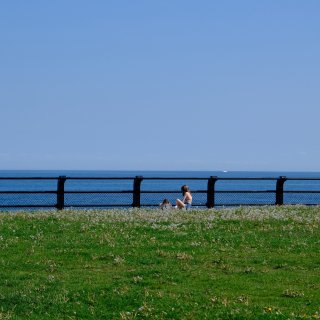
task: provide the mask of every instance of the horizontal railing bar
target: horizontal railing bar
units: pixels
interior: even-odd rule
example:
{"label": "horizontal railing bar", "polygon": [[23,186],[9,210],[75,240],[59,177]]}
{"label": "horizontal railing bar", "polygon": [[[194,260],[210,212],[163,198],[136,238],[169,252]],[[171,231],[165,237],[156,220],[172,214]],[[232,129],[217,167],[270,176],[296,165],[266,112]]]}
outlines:
{"label": "horizontal railing bar", "polygon": [[[80,194],[91,193],[133,193],[133,190],[65,190],[64,192],[65,194],[70,193],[68,194],[76,193]],[[39,190],[29,190],[25,191],[19,190],[1,191],[0,189],[0,194],[35,194],[40,193],[38,194],[44,193],[48,193],[55,194],[58,192],[54,190],[47,190],[43,191]],[[146,191],[141,191],[141,193],[181,193],[180,189],[175,191],[173,190],[166,191],[156,190],[150,190],[152,191],[144,190]],[[193,193],[206,193],[206,191],[204,190],[194,190]]]}
{"label": "horizontal railing bar", "polygon": [[132,207],[132,206],[131,202],[130,204],[98,204],[70,204],[64,205],[65,209],[67,206],[68,208],[75,207],[86,207],[90,208],[95,207]]}
{"label": "horizontal railing bar", "polygon": [[[135,177],[66,177],[67,180],[131,180],[135,179]],[[204,180],[204,181],[209,179],[211,177],[204,177],[198,178],[200,177],[146,177],[142,176],[143,181],[146,180]],[[260,177],[262,178],[256,177],[241,178],[239,177],[213,177],[217,180],[269,180],[273,181],[279,179],[275,177]],[[287,180],[320,180],[320,178],[287,178]],[[60,177],[55,177],[57,178],[53,178],[53,179],[57,179]],[[20,178],[13,178],[16,179],[22,179]],[[5,178],[3,179],[7,179],[9,178]],[[31,178],[27,178],[25,179],[29,179]],[[34,178],[32,179],[36,179],[38,178]]]}
{"label": "horizontal railing bar", "polygon": [[93,191],[87,190],[85,191],[64,191],[65,194],[104,194],[102,193],[111,194],[131,194],[134,192],[131,190],[122,190],[118,191],[106,190],[99,191],[97,190]]}
{"label": "horizontal railing bar", "polygon": [[242,204],[238,203],[233,204],[231,203],[227,203],[223,204],[217,203],[216,202],[215,207],[230,207],[235,206],[233,207],[246,206],[268,206],[272,204],[269,203],[240,203]]}
{"label": "horizontal railing bar", "polygon": [[[106,190],[99,191],[89,190],[85,190],[83,191],[64,191],[65,194],[83,194],[110,193],[114,194],[127,193],[131,193],[131,195],[133,191],[131,190],[116,191]],[[0,191],[0,195],[3,194],[40,194],[44,193],[51,194],[57,194],[57,191]]]}
{"label": "horizontal railing bar", "polygon": [[249,194],[252,193],[276,193],[276,190],[216,190],[215,193],[221,193],[219,194],[230,193],[236,193],[234,194],[241,193]]}
{"label": "horizontal railing bar", "polygon": [[[69,205],[65,205],[64,207],[89,207],[87,208],[94,207],[130,207],[133,205],[131,204],[104,204],[100,205],[82,204],[73,204]],[[50,208],[56,208],[56,206],[54,205],[0,205],[0,208],[34,208],[32,207],[39,208],[43,208],[41,207]]]}
{"label": "horizontal railing bar", "polygon": [[[274,193],[277,191],[275,190],[216,190],[215,193]],[[169,193],[174,194],[182,192],[180,191],[171,191],[173,190],[167,191],[158,191],[160,190],[148,191],[146,190],[139,193],[144,194],[158,194]],[[205,194],[208,192],[205,190],[196,190],[191,192],[194,194],[197,193],[197,194],[201,194],[201,193]]]}
{"label": "horizontal railing bar", "polygon": [[57,191],[0,191],[0,194],[57,194]]}
{"label": "horizontal railing bar", "polygon": [[[141,190],[140,193],[143,194],[162,194],[166,193],[173,194],[181,194],[181,191],[179,190],[148,190]],[[204,190],[193,190],[192,193],[206,193],[206,191]]]}
{"label": "horizontal railing bar", "polygon": [[25,207],[30,208],[34,208],[32,207],[39,208],[43,208],[41,207],[48,208],[56,208],[56,205],[55,204],[51,205],[40,205],[26,204],[24,205],[0,205],[0,208],[27,208]]}
{"label": "horizontal railing bar", "polygon": [[265,180],[263,181],[267,180],[272,181],[279,179],[275,177],[260,177],[262,178],[257,177],[253,177],[249,178],[249,177],[244,178],[236,177],[214,177],[217,181],[222,180],[233,180],[231,181],[236,180],[236,181],[239,180],[244,180],[246,181],[251,180],[249,181],[254,180]]}
{"label": "horizontal railing bar", "polygon": [[[66,176],[65,179],[68,180],[132,180],[136,177],[70,177]],[[207,180],[211,177],[142,177],[143,180]],[[0,177],[0,180],[55,180],[59,179],[59,176],[55,177]],[[215,179],[220,180],[277,180],[276,176],[273,178],[267,177],[253,177],[249,178],[247,177],[243,178],[237,177],[214,177]],[[320,180],[320,178],[287,178],[287,180]]]}
{"label": "horizontal railing bar", "polygon": [[307,191],[309,190],[304,191],[300,190],[284,190],[283,193],[301,193],[299,194],[304,193],[309,193],[313,194],[313,193],[317,194],[315,193],[320,193],[320,191],[318,190],[311,190]]}
{"label": "horizontal railing bar", "polygon": [[[139,205],[142,207],[159,207],[159,204],[157,204],[153,203],[153,204],[144,203]],[[198,207],[205,207],[206,205],[207,204],[193,203],[192,206],[193,208]],[[175,206],[173,203],[172,205],[172,209],[176,209],[174,208]]]}
{"label": "horizontal railing bar", "polygon": [[[236,181],[244,181],[267,180],[274,181],[278,179],[277,177],[221,177],[213,176],[217,181],[221,180],[225,181],[229,180]],[[71,177],[65,176],[64,178],[67,180],[134,180],[136,177]],[[202,178],[196,177],[142,177],[143,180],[207,180],[211,177],[200,177]],[[0,180],[58,180],[59,176],[55,177],[0,177]],[[306,178],[296,177],[285,177],[286,180],[295,181],[293,180],[302,181],[320,181],[320,177]]]}
{"label": "horizontal railing bar", "polygon": [[144,181],[145,180],[208,180],[209,177],[200,177],[169,177],[142,177]]}
{"label": "horizontal railing bar", "polygon": [[0,180],[56,180],[59,178],[57,177],[0,177]]}
{"label": "horizontal railing bar", "polygon": [[309,181],[316,180],[320,180],[320,177],[313,177],[307,178],[295,177],[297,178],[293,177],[286,177],[286,180],[291,180],[289,181],[294,180],[311,180]]}
{"label": "horizontal railing bar", "polygon": [[[124,178],[118,177],[97,177],[99,178],[91,177],[67,177],[67,180],[133,180],[137,177],[122,177]],[[142,176],[140,177],[144,180],[208,180],[208,176],[207,178],[187,177],[146,177]]]}
{"label": "horizontal railing bar", "polygon": [[[254,180],[268,180],[273,181],[278,180],[278,177],[222,177],[214,176],[212,177],[218,181],[221,180],[243,180],[247,181]],[[142,177],[144,181],[145,180],[207,180],[211,177],[203,177],[201,178],[193,177],[147,177]],[[287,178],[287,177],[284,179],[289,180],[320,180],[320,176],[319,178]]]}
{"label": "horizontal railing bar", "polygon": [[[136,178],[134,177],[63,177],[67,180],[133,180]],[[167,177],[169,178],[161,177],[142,177],[143,180],[208,180],[208,178],[184,177]],[[0,180],[55,180],[59,179],[59,177],[0,177]]]}
{"label": "horizontal railing bar", "polygon": [[[134,177],[63,177],[67,180],[134,180]],[[0,180],[57,180],[60,178],[58,177],[0,177]]]}
{"label": "horizontal railing bar", "polygon": [[[64,191],[65,194],[104,194],[102,193],[111,194],[131,194],[134,192],[131,190],[100,190],[84,190],[80,191]],[[249,193],[247,194],[254,193],[275,193],[277,190],[216,190],[215,193]],[[0,191],[0,195],[3,194],[57,194],[57,191],[23,191],[17,190],[15,191]],[[139,193],[144,194],[175,194],[182,192],[178,190],[175,191],[173,190],[153,190],[149,191],[147,190],[143,190]],[[284,190],[283,193],[306,193],[315,194],[320,193],[320,190]],[[197,194],[206,193],[206,190],[195,190],[191,192]]]}
{"label": "horizontal railing bar", "polygon": [[[94,191],[86,190],[84,191],[65,191],[64,194],[71,193],[69,194],[74,193],[82,194],[89,193],[87,194],[94,193],[133,193],[133,190],[115,191],[110,190],[106,191],[100,191],[98,190]],[[175,190],[167,190],[169,191],[163,190],[141,190],[140,193],[143,194],[157,194],[170,193],[174,194],[181,193],[181,191],[179,190],[173,191]],[[195,190],[191,192],[194,193],[206,193],[206,190]],[[1,190],[0,192],[1,194]]]}
{"label": "horizontal railing bar", "polygon": [[[213,177],[217,180],[253,180],[278,180],[278,178],[276,177],[240,177]],[[285,177],[286,180],[311,180],[320,180],[320,176],[319,178],[296,178],[292,177],[292,178]]]}
{"label": "horizontal railing bar", "polygon": [[67,180],[133,180],[136,178],[134,177],[66,177]]}

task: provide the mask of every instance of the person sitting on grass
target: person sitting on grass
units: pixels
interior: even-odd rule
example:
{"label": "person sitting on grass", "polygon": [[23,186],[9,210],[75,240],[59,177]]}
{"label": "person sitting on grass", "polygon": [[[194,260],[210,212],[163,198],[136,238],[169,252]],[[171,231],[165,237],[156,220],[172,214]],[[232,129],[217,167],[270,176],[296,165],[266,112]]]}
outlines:
{"label": "person sitting on grass", "polygon": [[162,210],[167,209],[171,209],[172,207],[172,206],[170,202],[166,197],[160,205],[160,207]]}
{"label": "person sitting on grass", "polygon": [[183,185],[181,188],[182,194],[183,194],[183,198],[182,200],[178,199],[176,199],[176,207],[180,209],[186,208],[184,209],[189,209],[191,208],[192,200],[192,196],[189,188],[187,185]]}

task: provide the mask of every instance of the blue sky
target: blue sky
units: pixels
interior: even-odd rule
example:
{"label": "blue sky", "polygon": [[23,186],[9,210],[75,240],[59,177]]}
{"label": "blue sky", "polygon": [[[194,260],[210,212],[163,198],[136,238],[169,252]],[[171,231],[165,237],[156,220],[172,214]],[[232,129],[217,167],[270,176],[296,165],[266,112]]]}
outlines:
{"label": "blue sky", "polygon": [[0,97],[1,135],[0,169],[19,169],[154,170],[241,170],[320,171],[320,149],[318,145],[318,124],[320,117],[320,2],[316,0],[280,0],[258,1],[254,0],[198,1],[178,0],[144,1],[140,0],[94,1],[69,0],[65,1],[16,0],[0,2]]}

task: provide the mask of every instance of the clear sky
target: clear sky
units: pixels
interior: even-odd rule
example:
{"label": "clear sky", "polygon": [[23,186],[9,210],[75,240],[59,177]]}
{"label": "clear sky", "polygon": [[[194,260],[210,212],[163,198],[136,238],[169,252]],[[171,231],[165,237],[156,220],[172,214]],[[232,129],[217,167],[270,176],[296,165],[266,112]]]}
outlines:
{"label": "clear sky", "polygon": [[56,0],[0,1],[0,105],[1,127],[0,169],[185,170],[249,170],[320,171],[319,125],[320,109],[320,0],[228,0],[224,1],[206,0]]}

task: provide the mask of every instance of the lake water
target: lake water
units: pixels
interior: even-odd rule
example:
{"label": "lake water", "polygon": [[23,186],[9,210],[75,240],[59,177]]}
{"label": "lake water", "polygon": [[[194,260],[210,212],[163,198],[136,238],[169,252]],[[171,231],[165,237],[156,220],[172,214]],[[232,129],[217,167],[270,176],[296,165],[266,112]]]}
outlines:
{"label": "lake water", "polygon": [[[180,187],[184,184],[189,185],[194,197],[193,206],[205,207],[207,199],[207,179],[211,176],[230,179],[228,180],[218,180],[215,185],[215,202],[217,206],[244,204],[252,205],[275,204],[275,196],[274,191],[276,187],[276,178],[283,176],[290,178],[303,178],[320,179],[320,172],[268,172],[234,171],[227,172],[217,171],[52,171],[30,171],[0,171],[0,177],[5,178],[38,178],[36,177],[55,178],[59,176],[66,176],[70,178],[83,178],[81,179],[67,179],[65,186],[65,205],[73,207],[107,205],[130,207],[133,201],[132,197],[133,179],[136,175],[145,177],[141,184],[141,206],[156,206],[166,197],[172,202],[177,198],[181,197]],[[42,206],[55,206],[58,196],[54,193],[57,189],[57,179],[39,180],[12,180],[0,179],[0,205],[7,209],[12,205],[19,205],[24,204]],[[284,191],[306,190],[314,193],[284,193],[284,203],[293,204],[320,204],[320,193],[315,192],[320,190],[320,180],[287,180],[285,186]],[[28,194],[18,194],[13,191],[47,191],[50,193]],[[234,178],[263,178],[267,180],[231,180]],[[83,179],[88,178],[123,178],[115,180],[93,180]],[[96,193],[86,193],[82,194],[72,193],[77,191],[92,191]],[[175,178],[170,180],[160,180],[151,178]],[[148,193],[145,191],[152,191],[156,192],[162,190],[158,193]],[[258,193],[245,193],[254,190]],[[196,181],[192,178],[202,178]],[[9,191],[12,193],[4,193]]]}

